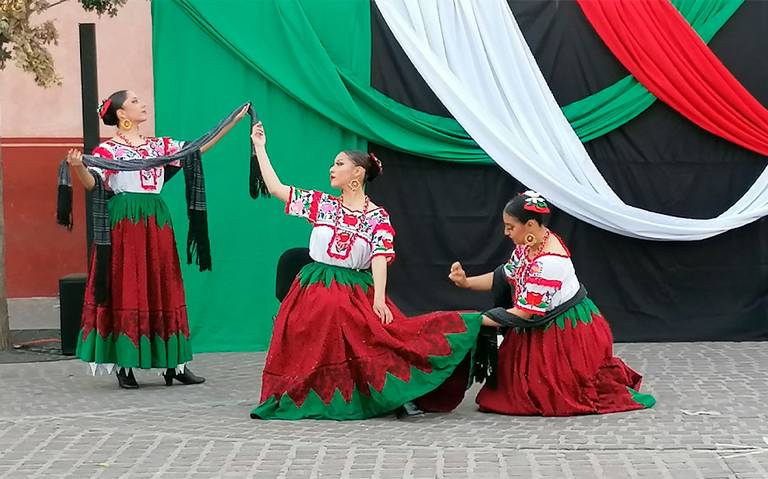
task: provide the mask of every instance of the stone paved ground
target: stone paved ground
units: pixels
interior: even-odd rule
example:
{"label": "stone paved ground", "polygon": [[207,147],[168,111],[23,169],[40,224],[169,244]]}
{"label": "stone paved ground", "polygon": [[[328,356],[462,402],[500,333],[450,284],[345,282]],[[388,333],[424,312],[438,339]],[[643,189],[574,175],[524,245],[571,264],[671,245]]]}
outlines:
{"label": "stone paved ground", "polygon": [[331,478],[465,478],[644,478],[663,479],[768,478],[768,421],[765,401],[768,396],[768,343],[701,343],[693,344],[623,344],[616,347],[618,354],[647,377],[644,389],[654,392],[659,402],[654,410],[599,416],[563,418],[507,417],[476,412],[471,391],[457,412],[399,421],[392,417],[353,422],[303,421],[291,422],[250,420],[247,414],[257,401],[264,354],[198,354],[193,370],[210,378],[203,386],[165,388],[158,376],[138,376],[143,388],[137,391],[119,390],[113,377],[86,377],[84,365],[77,361],[0,365],[0,478]]}

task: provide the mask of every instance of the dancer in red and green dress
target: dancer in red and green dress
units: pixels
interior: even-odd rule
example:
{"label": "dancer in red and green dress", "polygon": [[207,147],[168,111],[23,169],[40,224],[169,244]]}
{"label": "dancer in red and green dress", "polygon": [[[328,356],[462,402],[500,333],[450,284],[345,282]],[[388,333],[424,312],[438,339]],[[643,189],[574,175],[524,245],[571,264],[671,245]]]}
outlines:
{"label": "dancer in red and green dress", "polygon": [[510,260],[496,271],[479,276],[467,277],[459,262],[453,265],[449,278],[459,287],[482,291],[493,291],[499,306],[486,313],[483,324],[494,327],[506,327],[506,333],[498,351],[498,365],[495,384],[488,380],[475,400],[483,411],[514,415],[566,416],[584,414],[599,414],[634,410],[652,407],[656,401],[651,395],[640,393],[641,376],[613,354],[613,339],[609,325],[579,282],[568,250],[562,240],[546,227],[550,211],[546,200],[535,192],[527,192],[508,202],[503,213],[505,233],[516,245]]}
{"label": "dancer in red and green dress", "polygon": [[[107,204],[111,233],[111,255],[98,265],[96,250],[92,255],[76,355],[90,364],[92,374],[116,372],[120,387],[128,389],[139,388],[133,369],[163,368],[166,384],[170,385],[175,380],[185,384],[200,384],[205,379],[195,375],[186,365],[193,359],[183,283],[170,212],[160,195],[165,179],[164,167],[135,171],[119,171],[84,167],[80,151],[71,150],[66,159],[88,191],[95,187],[97,179],[114,195]],[[147,119],[146,105],[131,91],[124,90],[115,93],[102,103],[98,112],[104,123],[118,128],[114,137],[95,148],[92,155],[109,159],[135,160],[167,156],[176,153],[181,147],[181,142],[165,137],[144,137],[139,134],[139,125]],[[97,298],[98,267],[108,267],[108,298],[103,301]],[[214,145],[247,112],[244,108],[218,135],[200,148],[201,153]]]}
{"label": "dancer in red and green dress", "polygon": [[310,255],[314,261],[301,270],[284,300],[275,321],[272,338],[263,373],[260,404],[251,413],[252,418],[273,419],[297,419],[308,418],[341,420],[370,418],[399,410],[418,412],[410,402],[442,385],[473,349],[480,326],[480,315],[439,312],[407,318],[386,297],[387,265],[395,259],[393,244],[395,233],[386,210],[374,204],[364,193],[365,185],[382,172],[381,163],[372,155],[357,150],[338,153],[330,170],[330,186],[341,191],[339,196],[282,185],[272,167],[265,149],[266,138],[262,126],[257,124],[252,137],[262,174],[270,193],[286,203],[286,214],[306,218],[313,226],[309,244]]}

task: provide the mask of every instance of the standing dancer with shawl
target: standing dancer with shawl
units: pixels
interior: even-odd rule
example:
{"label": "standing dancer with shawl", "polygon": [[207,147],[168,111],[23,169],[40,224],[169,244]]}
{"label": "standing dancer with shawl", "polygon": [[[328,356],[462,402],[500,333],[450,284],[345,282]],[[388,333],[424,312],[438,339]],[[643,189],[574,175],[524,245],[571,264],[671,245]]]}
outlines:
{"label": "standing dancer with shawl", "polygon": [[[200,270],[211,269],[203,177],[200,155],[219,141],[239,120],[252,111],[248,104],[238,109],[209,134],[189,144],[165,137],[144,137],[139,132],[139,125],[147,120],[146,106],[133,92],[124,90],[113,94],[99,107],[99,114],[104,123],[118,128],[114,137],[95,148],[91,157],[74,150],[69,152],[66,160],[87,190],[93,190],[94,243],[76,355],[90,364],[92,373],[116,371],[119,387],[129,389],[139,388],[132,369],[162,368],[167,386],[176,380],[184,384],[200,384],[205,379],[195,375],[186,365],[192,357],[184,290],[170,213],[160,195],[167,173],[183,168],[186,180],[190,225],[188,244],[188,263],[195,252]],[[59,174],[60,223],[71,227],[71,182],[67,168],[64,164]],[[115,194],[107,204],[106,192]]]}
{"label": "standing dancer with shawl", "polygon": [[438,312],[408,319],[386,298],[387,266],[395,257],[393,242],[395,234],[388,213],[365,196],[365,185],[382,172],[382,165],[373,155],[359,151],[345,151],[337,155],[330,170],[330,186],[341,191],[339,196],[284,185],[273,170],[265,148],[266,138],[262,126],[257,124],[252,137],[259,168],[269,192],[285,203],[286,214],[306,218],[313,226],[309,242],[310,255],[314,261],[301,270],[281,306],[275,321],[272,338],[262,377],[261,404],[250,413],[253,418],[272,419],[296,419],[309,418],[342,420],[374,417],[398,410],[406,414],[419,414],[411,402],[440,386],[464,361],[474,346],[480,326],[480,315]]}

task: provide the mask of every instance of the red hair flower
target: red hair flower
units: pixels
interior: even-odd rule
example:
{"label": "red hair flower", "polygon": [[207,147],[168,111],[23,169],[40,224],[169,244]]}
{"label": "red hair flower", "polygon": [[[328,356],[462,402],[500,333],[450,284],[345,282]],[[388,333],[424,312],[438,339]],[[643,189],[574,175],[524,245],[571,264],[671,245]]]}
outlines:
{"label": "red hair flower", "polygon": [[102,118],[104,117],[112,102],[111,99],[107,99],[103,101],[102,102],[99,107],[98,112],[99,117]]}
{"label": "red hair flower", "polygon": [[522,194],[526,197],[525,200],[524,210],[544,214],[550,213],[549,207],[545,199],[538,193],[534,191],[529,190]]}
{"label": "red hair flower", "polygon": [[373,153],[369,153],[369,158],[376,164],[379,171],[379,175],[383,173],[383,166],[381,162]]}

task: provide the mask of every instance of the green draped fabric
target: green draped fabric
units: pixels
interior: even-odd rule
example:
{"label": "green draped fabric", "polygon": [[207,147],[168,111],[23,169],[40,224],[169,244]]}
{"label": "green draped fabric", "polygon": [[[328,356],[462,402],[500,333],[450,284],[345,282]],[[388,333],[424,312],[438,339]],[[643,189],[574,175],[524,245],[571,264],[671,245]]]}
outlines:
{"label": "green draped fabric", "polygon": [[[458,124],[455,120],[427,114],[404,106],[370,87],[370,72],[362,76],[338,62],[338,55],[345,55],[345,48],[361,49],[366,52],[364,67],[370,71],[370,5],[368,1],[333,0],[329,2],[290,0],[212,2],[207,0],[174,0],[201,28],[232,54],[305,106],[364,139],[389,147],[433,159],[473,163],[490,161],[487,156]],[[345,43],[330,49],[319,35],[333,28]],[[349,19],[343,23],[335,20],[339,18]]]}
{"label": "green draped fabric", "polygon": [[[420,112],[392,100],[370,86],[369,75],[362,77],[345,68],[337,58],[351,48],[363,59],[362,48],[370,49],[370,32],[364,32],[362,26],[370,25],[369,2],[346,0],[326,2],[292,0],[245,2],[224,1],[228,8],[219,8],[219,3],[202,0],[175,0],[202,29],[233,54],[301,103],[362,138],[395,149],[438,160],[471,163],[489,163],[489,159],[455,120]],[[586,142],[618,128],[647,109],[657,99],[630,75],[587,97],[563,107],[563,111],[582,141]],[[744,0],[673,0],[674,5],[707,43],[742,4]],[[349,23],[342,29],[348,42],[332,48],[321,39],[322,32],[338,26],[326,12],[344,13],[343,17],[349,18],[350,14],[341,10],[352,11],[355,28],[348,29]]]}

